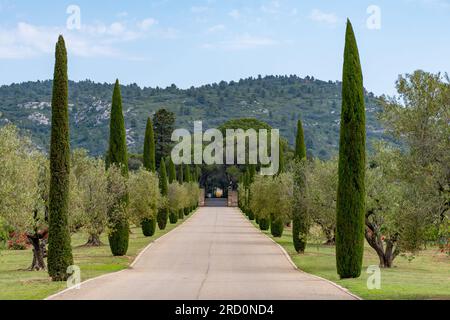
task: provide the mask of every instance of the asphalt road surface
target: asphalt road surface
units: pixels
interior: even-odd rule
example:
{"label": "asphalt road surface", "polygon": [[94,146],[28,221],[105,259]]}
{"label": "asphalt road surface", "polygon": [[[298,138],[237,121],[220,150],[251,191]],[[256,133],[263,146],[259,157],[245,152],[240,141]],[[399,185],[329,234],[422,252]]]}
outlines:
{"label": "asphalt road surface", "polygon": [[151,245],[139,258],[132,268],[118,273],[108,275],[83,283],[80,290],[68,290],[50,299],[75,300],[320,300],[324,299],[341,300],[356,299],[351,294],[329,282],[296,270],[279,246],[252,226],[236,208],[216,207],[203,207],[195,215],[182,225]]}

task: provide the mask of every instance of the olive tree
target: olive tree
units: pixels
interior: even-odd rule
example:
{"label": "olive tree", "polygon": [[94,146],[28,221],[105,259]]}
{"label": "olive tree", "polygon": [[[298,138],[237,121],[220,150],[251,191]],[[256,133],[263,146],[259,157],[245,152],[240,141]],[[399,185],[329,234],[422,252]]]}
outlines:
{"label": "olive tree", "polygon": [[326,239],[326,245],[335,245],[336,215],[336,193],[338,181],[337,160],[333,159],[328,161],[323,161],[316,159],[308,165],[307,175],[308,185],[305,199],[311,221],[320,227]]}
{"label": "olive tree", "polygon": [[149,222],[143,230],[144,235],[148,237],[153,236],[156,230],[156,221],[158,209],[164,206],[163,199],[159,189],[159,177],[154,173],[142,169],[134,173],[131,173],[128,181],[129,199],[129,213],[132,220],[136,225],[142,224],[143,221]]}
{"label": "olive tree", "polygon": [[98,246],[102,245],[100,238],[103,232],[106,230],[108,218],[107,214],[108,208],[111,204],[113,195],[108,192],[108,185],[107,174],[105,170],[105,164],[103,160],[89,157],[85,150],[75,150],[72,155],[72,159],[70,205],[71,208],[69,218],[70,224],[73,231],[81,229],[88,234],[88,238],[86,246]]}
{"label": "olive tree", "polygon": [[293,190],[293,182],[292,175],[287,173],[283,173],[275,177],[270,177],[256,176],[250,187],[250,190],[253,195],[250,200],[250,209],[256,214],[261,229],[266,230],[270,222],[272,235],[276,237],[281,237],[283,233],[286,222],[292,218]]}
{"label": "olive tree", "polygon": [[180,184],[176,181],[175,181],[169,185],[167,198],[168,202],[168,206],[170,210],[171,214],[173,212],[178,212],[184,208],[185,203],[189,202],[188,201],[188,196],[186,191],[185,193],[185,188]]}
{"label": "olive tree", "polygon": [[0,129],[0,217],[6,226],[12,230],[16,235],[25,234],[33,246],[33,260],[29,270],[46,270],[45,257],[45,239],[48,233],[48,205],[49,171],[48,162],[42,154],[34,150],[30,140],[20,136],[18,130],[11,124]]}

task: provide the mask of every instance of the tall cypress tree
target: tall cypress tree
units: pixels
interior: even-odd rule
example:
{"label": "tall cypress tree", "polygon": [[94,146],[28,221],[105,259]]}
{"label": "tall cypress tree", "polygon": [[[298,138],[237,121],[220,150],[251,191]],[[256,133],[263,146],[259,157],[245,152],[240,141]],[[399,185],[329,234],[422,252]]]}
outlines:
{"label": "tall cypress tree", "polygon": [[73,260],[68,222],[69,187],[70,165],[69,117],[68,112],[68,87],[67,64],[67,54],[64,39],[60,35],[56,45],[52,103],[52,120],[50,154],[50,163],[51,177],[49,199],[49,228],[48,251],[48,272],[53,281],[64,281],[68,279],[67,268],[73,264]]}
{"label": "tall cypress tree", "polygon": [[244,176],[244,187],[245,191],[244,208],[244,212],[248,217],[249,213],[249,195],[250,177],[250,171],[248,167],[247,166]]}
{"label": "tall cypress tree", "polygon": [[[180,164],[178,170],[178,181],[180,185],[183,185],[184,181],[184,173],[183,164]],[[179,219],[184,219],[184,209],[180,209],[178,213],[179,215]]]}
{"label": "tall cypress tree", "polygon": [[[162,196],[166,197],[168,194],[168,182],[166,168],[165,159],[161,159],[160,165],[159,176],[159,186]],[[169,215],[169,211],[167,207],[166,208],[162,208],[158,211],[158,215],[157,219],[159,228],[161,230],[165,230],[167,223]]]}
{"label": "tall cypress tree", "polygon": [[299,160],[304,160],[302,159],[306,158],[307,154],[304,136],[304,132],[302,122],[301,120],[298,120],[297,129],[296,143],[295,154],[295,158]]}
{"label": "tall cypress tree", "polygon": [[178,173],[178,182],[181,184],[185,183],[184,182],[184,167],[182,163],[180,166],[179,164]]}
{"label": "tall cypress tree", "polygon": [[[190,183],[191,181],[191,177],[190,166],[188,165],[184,165],[184,171],[183,178],[185,183]],[[189,207],[185,207],[187,208],[184,208],[184,215],[187,216],[188,216],[193,209],[194,208]]]}
{"label": "tall cypress tree", "polygon": [[[169,183],[171,184],[175,182],[177,182],[177,177],[176,168],[171,158],[169,156]],[[175,224],[178,222],[179,216],[178,212],[170,211],[169,218],[171,224]]]}
{"label": "tall cypress tree", "polygon": [[[149,117],[147,121],[144,143],[143,160],[144,168],[148,171],[154,173],[156,172],[155,149],[155,143],[153,127],[152,121]],[[155,234],[156,230],[157,217],[150,218],[146,218],[141,221],[141,225],[144,236],[149,237],[153,236]]]}
{"label": "tall cypress tree", "polygon": [[358,278],[361,274],[364,249],[365,202],[366,139],[365,116],[365,107],[363,83],[363,78],[357,44],[351,23],[348,20],[347,25],[344,58],[342,92],[342,105],[339,162],[339,179],[337,199],[336,249],[337,271],[341,278]]}
{"label": "tall cypress tree", "polygon": [[169,183],[171,184],[177,180],[176,175],[176,168],[171,158],[169,158]]}
{"label": "tall cypress tree", "polygon": [[188,183],[192,181],[191,173],[190,168],[190,166],[189,165],[185,165],[184,168],[184,181]]}
{"label": "tall cypress tree", "polygon": [[306,184],[304,170],[305,170],[306,154],[306,149],[302,121],[299,119],[297,130],[295,154],[296,166],[294,177],[294,193],[295,191],[293,214],[293,227],[292,231],[294,248],[299,253],[304,253],[306,248],[310,224],[305,201]]}
{"label": "tall cypress tree", "polygon": [[283,142],[282,144],[280,140],[279,151],[279,169],[277,174],[279,175],[285,172],[285,166],[284,151],[285,153]]}
{"label": "tall cypress tree", "polygon": [[250,187],[254,182],[256,174],[256,165],[251,164],[249,169],[248,184],[248,208],[247,206],[248,214],[248,218],[251,220],[255,220],[255,215],[253,211],[251,210],[250,206],[251,198],[252,196]]}
{"label": "tall cypress tree", "polygon": [[[116,80],[113,94],[112,103],[110,125],[110,135],[109,146],[106,163],[107,169],[114,165],[120,167],[123,175],[128,178],[128,157],[126,141],[126,133],[123,113],[122,108],[122,100],[120,90],[120,85],[118,80]],[[112,228],[109,234],[109,240],[111,251],[114,256],[123,256],[127,253],[129,240],[129,224],[124,214],[117,213],[117,210],[122,210],[128,204],[128,194],[119,201],[112,210],[109,215]]]}
{"label": "tall cypress tree", "polygon": [[153,126],[151,119],[152,118],[148,118],[146,128],[144,144],[144,154],[143,152],[144,168],[147,170],[151,172],[156,172],[155,149],[155,142]]}

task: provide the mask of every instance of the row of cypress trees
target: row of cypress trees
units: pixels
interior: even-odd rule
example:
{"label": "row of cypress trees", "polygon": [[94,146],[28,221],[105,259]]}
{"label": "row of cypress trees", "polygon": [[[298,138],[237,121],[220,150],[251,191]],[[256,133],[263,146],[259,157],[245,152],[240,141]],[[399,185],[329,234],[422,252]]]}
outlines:
{"label": "row of cypress trees", "polygon": [[[352,25],[348,20],[347,25],[343,72],[341,126],[339,160],[339,178],[337,204],[336,255],[338,275],[342,278],[360,277],[364,248],[365,180],[366,152],[365,104],[362,73],[358,49]],[[51,180],[49,198],[49,231],[48,264],[49,274],[54,281],[62,281],[68,279],[67,269],[73,262],[68,224],[68,216],[70,161],[70,150],[68,104],[67,53],[64,40],[61,35],[56,45],[52,101],[52,119],[50,153]],[[128,177],[128,155],[126,141],[126,136],[119,82],[117,79],[114,89],[111,113],[109,149],[106,160],[107,169],[113,165],[120,167],[124,176]],[[129,233],[129,224],[125,214],[118,216],[115,212],[109,239],[112,254],[116,256],[125,255],[128,249]],[[306,246],[309,223],[306,211],[300,202],[294,209],[293,230],[293,240],[295,248],[298,252],[304,252]],[[144,167],[151,172],[156,172],[154,136],[152,122],[148,119],[144,149]],[[245,173],[243,182],[246,196],[239,204],[251,221],[255,218],[248,205],[251,195],[249,189],[256,172],[255,166],[250,166]],[[298,161],[304,161],[306,154],[302,124],[299,120],[295,156]],[[150,232],[157,220],[160,227],[166,227],[168,211],[159,212],[156,221],[143,221],[143,228]],[[165,161],[162,161],[160,172],[160,186],[163,193],[167,192],[167,185]],[[180,183],[191,181],[190,168],[180,166],[178,179]],[[300,172],[295,178],[295,188],[300,195],[304,191],[305,183],[304,173]],[[176,179],[175,166],[169,160],[169,182],[173,183]],[[116,205],[115,210],[125,210],[128,200],[127,194]],[[178,217],[189,213],[192,208],[186,208]],[[175,213],[170,213],[171,224],[176,220]]]}
{"label": "row of cypress trees", "polygon": [[[60,35],[56,46],[52,101],[52,118],[50,152],[50,163],[51,177],[49,199],[49,229],[48,268],[49,274],[54,281],[65,281],[68,277],[68,267],[73,265],[73,260],[68,222],[69,187],[70,167],[70,152],[68,98],[67,53],[64,39]],[[106,157],[106,170],[114,166],[119,167],[123,176],[128,178],[128,154],[126,140],[126,134],[119,80],[116,80],[113,92],[110,125],[109,147]],[[122,256],[126,254],[128,249],[130,226],[125,213],[128,202],[128,196],[126,193],[108,212],[110,227],[109,240],[111,251],[114,256]],[[149,117],[146,129],[144,147],[144,168],[151,172],[156,172],[155,145],[155,140],[152,122]],[[141,222],[144,235],[151,236],[155,233],[157,223],[160,229],[165,229],[169,215],[168,209],[160,209],[155,219],[148,219]],[[176,178],[175,167],[170,159],[169,164],[169,178],[167,174],[164,159],[162,159],[159,171],[160,187],[162,195],[166,196],[168,192],[168,180],[172,183]],[[183,170],[181,170],[181,181],[191,181],[189,168],[185,170],[187,179],[183,179]],[[194,208],[188,208],[185,213],[189,214]],[[171,216],[171,222],[176,224],[176,220]]]}

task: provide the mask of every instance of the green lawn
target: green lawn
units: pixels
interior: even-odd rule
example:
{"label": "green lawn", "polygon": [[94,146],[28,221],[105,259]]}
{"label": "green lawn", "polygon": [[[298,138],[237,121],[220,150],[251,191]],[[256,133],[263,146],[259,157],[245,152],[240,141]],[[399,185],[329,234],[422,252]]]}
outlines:
{"label": "green lawn", "polygon": [[[395,267],[391,269],[381,269],[381,290],[368,290],[367,285],[367,280],[370,275],[365,272],[369,265],[378,265],[378,259],[374,251],[367,245],[365,252],[363,275],[358,279],[340,280],[336,272],[335,247],[316,244],[309,245],[305,255],[298,255],[293,248],[291,230],[286,229],[282,238],[272,238],[283,247],[289,254],[296,265],[305,272],[319,276],[332,281],[348,289],[353,293],[364,299],[370,300],[391,299],[399,300],[416,299],[450,299],[450,257],[440,253],[437,248],[430,248],[422,252],[410,262],[404,257],[399,257],[394,261]],[[271,237],[270,232],[263,232],[267,235]]]}
{"label": "green lawn", "polygon": [[[34,300],[43,299],[53,294],[66,288],[66,283],[55,283],[50,280],[46,272],[34,272],[24,271],[31,265],[32,255],[31,250],[21,251],[0,250],[0,300]],[[128,255],[124,257],[114,257],[112,256],[108,245],[95,248],[87,248],[82,246],[87,240],[86,235],[81,234],[77,234],[72,237],[73,251],[75,263],[81,270],[82,281],[105,274],[122,270],[127,268],[134,260],[139,253],[151,242],[169,232],[177,226],[187,219],[185,219],[176,225],[168,225],[167,229],[163,231],[158,230],[154,237],[148,238],[144,237],[140,228],[133,228],[130,237]],[[104,234],[102,241],[107,244],[107,238]]]}

